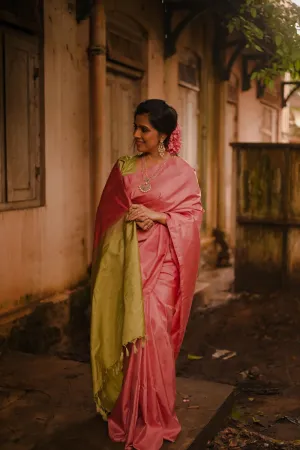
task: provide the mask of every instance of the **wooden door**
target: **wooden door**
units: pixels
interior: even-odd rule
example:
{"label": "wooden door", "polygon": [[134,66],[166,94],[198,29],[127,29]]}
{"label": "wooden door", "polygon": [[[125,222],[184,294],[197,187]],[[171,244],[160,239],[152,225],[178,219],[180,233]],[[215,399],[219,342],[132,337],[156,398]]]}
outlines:
{"label": "wooden door", "polygon": [[118,158],[124,155],[133,153],[133,133],[134,111],[140,101],[140,81],[135,79],[131,79],[119,74],[108,72],[107,77],[106,95],[105,102],[106,107],[105,122],[105,153],[104,157],[105,171],[107,177],[112,167]]}

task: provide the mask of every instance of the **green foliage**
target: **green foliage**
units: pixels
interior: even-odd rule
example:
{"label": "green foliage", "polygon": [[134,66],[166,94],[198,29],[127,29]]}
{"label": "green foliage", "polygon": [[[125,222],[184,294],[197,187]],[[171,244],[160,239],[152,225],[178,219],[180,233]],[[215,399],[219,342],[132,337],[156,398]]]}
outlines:
{"label": "green foliage", "polygon": [[251,77],[263,81],[267,86],[271,83],[273,79],[288,72],[290,72],[293,79],[299,79],[300,69],[300,8],[290,0],[243,0],[238,4],[238,9],[236,14],[229,15],[227,25],[230,33],[237,32],[241,33],[245,38],[247,48],[260,54],[265,57],[263,63]]}

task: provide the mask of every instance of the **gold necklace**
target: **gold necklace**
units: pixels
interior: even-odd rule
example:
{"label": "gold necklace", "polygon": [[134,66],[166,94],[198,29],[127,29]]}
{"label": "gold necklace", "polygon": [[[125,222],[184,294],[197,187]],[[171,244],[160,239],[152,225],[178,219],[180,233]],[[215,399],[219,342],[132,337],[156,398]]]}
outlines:
{"label": "gold necklace", "polygon": [[144,193],[145,193],[149,192],[152,188],[150,181],[157,177],[161,172],[165,166],[169,158],[165,159],[165,161],[161,164],[159,166],[156,172],[150,177],[148,175],[146,160],[146,157],[142,157],[142,165],[141,170],[142,168],[143,183],[138,186],[140,191]]}

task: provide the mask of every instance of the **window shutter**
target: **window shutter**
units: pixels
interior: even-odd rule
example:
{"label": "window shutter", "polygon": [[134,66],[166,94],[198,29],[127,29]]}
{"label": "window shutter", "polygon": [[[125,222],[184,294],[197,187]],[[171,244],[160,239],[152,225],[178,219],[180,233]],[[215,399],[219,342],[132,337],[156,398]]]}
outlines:
{"label": "window shutter", "polygon": [[5,148],[4,125],[4,105],[3,84],[4,86],[3,73],[4,68],[3,65],[3,48],[2,41],[3,37],[0,32],[0,204],[5,202]]}
{"label": "window shutter", "polygon": [[39,195],[39,82],[38,55],[38,44],[36,39],[20,33],[12,33],[6,32],[4,36],[5,66],[5,76],[6,144],[7,193],[7,202],[26,202],[38,199]]}

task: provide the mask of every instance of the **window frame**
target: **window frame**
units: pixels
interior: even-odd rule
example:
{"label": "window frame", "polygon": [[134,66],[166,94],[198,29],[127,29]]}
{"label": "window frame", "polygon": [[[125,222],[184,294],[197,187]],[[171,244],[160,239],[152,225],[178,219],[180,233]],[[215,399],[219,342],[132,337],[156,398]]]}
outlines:
{"label": "window frame", "polygon": [[[278,122],[279,118],[278,109],[275,107],[265,103],[262,103],[262,123],[260,129],[260,131],[262,142],[268,143],[273,143],[277,141],[278,139]],[[271,130],[268,129],[263,127],[264,115],[265,110],[267,110],[271,112]],[[268,141],[264,141],[263,138],[265,137],[269,137],[271,139]]]}

